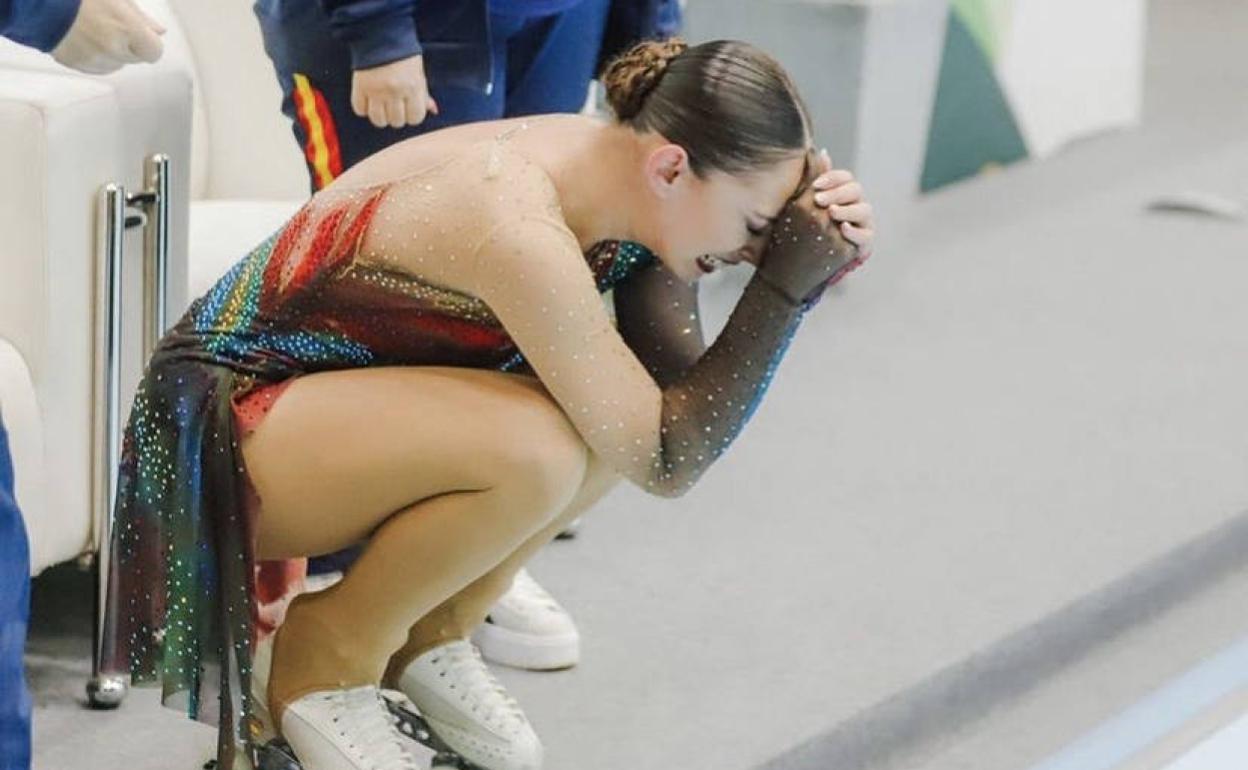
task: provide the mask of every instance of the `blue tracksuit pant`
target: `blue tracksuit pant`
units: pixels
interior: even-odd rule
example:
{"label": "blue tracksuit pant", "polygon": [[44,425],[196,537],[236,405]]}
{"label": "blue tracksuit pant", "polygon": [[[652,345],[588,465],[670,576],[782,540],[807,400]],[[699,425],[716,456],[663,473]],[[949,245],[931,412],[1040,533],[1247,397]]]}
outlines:
{"label": "blue tracksuit pant", "polygon": [[0,770],[28,770],[30,763],[30,698],[25,682],[23,657],[29,613],[30,591],[29,568],[29,547],[24,523],[14,499],[14,475],[4,424],[0,421]]}
{"label": "blue tracksuit pant", "polygon": [[609,4],[608,0],[583,0],[569,9],[547,16],[522,16],[491,12],[488,17],[492,89],[437,82],[436,73],[429,75],[430,92],[441,110],[418,126],[378,128],[352,112],[350,101],[352,71],[349,50],[330,36],[328,21],[315,3],[307,3],[306,19],[294,23],[288,16],[280,24],[261,15],[261,27],[284,94],[282,110],[291,119],[295,137],[307,160],[313,190],[319,189],[356,162],[400,140],[448,126],[507,117],[558,112],[579,112],[583,106],[599,53]]}

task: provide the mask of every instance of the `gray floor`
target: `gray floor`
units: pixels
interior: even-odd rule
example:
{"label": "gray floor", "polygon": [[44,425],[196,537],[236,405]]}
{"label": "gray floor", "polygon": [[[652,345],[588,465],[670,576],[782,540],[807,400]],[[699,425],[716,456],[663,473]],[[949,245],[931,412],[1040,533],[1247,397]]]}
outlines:
{"label": "gray floor", "polygon": [[[653,500],[632,489],[619,489],[586,522],[581,538],[543,551],[533,571],[575,614],[584,635],[584,663],[571,671],[552,674],[503,673],[544,737],[550,770],[611,770],[659,765],[696,769],[843,767],[1023,768],[1248,629],[1241,611],[1248,594],[1248,400],[1248,225],[1143,211],[1155,194],[1197,187],[1248,201],[1248,7],[1230,0],[1165,0],[1151,3],[1146,124],[1140,131],[1093,138],[1044,163],[1018,167],[952,188],[923,202],[907,231],[887,233],[875,260],[811,316],[750,428],[699,488],[680,501]],[[152,691],[137,691],[119,712],[101,714],[82,710],[87,584],[70,567],[38,579],[29,663],[36,702],[36,768],[193,768],[210,754],[212,732],[156,707]]]}

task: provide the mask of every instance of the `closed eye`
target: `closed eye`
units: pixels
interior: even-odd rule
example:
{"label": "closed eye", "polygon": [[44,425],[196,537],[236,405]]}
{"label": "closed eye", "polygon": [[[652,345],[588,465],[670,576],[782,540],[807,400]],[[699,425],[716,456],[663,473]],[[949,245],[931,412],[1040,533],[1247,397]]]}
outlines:
{"label": "closed eye", "polygon": [[[747,215],[745,222],[747,231],[754,237],[765,235],[779,216],[779,212],[772,216],[767,216],[754,211]],[[754,221],[762,221],[762,225],[754,225]]]}

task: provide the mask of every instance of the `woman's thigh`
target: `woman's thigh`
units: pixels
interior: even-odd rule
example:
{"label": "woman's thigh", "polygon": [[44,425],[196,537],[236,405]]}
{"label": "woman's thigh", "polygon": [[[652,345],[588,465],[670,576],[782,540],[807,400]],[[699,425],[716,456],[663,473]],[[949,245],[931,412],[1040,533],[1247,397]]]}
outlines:
{"label": "woman's thigh", "polygon": [[241,445],[246,468],[260,500],[257,530],[259,558],[328,553],[364,539],[393,513],[422,500],[446,493],[492,489],[522,475],[524,484],[540,483],[542,473],[584,473],[586,447],[557,404],[535,378],[493,371],[448,367],[393,367],[326,372],[300,377],[282,394],[260,425]]}

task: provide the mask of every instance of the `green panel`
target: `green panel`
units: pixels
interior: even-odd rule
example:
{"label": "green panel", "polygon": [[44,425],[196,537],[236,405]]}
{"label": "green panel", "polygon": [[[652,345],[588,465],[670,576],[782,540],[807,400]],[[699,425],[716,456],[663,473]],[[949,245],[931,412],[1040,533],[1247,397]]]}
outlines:
{"label": "green panel", "polygon": [[921,189],[927,191],[975,174],[988,165],[1009,163],[1028,157],[1028,152],[1008,102],[984,53],[957,12],[951,11],[927,146]]}
{"label": "green panel", "polygon": [[995,63],[1000,43],[995,16],[995,0],[953,0],[951,7],[953,12],[958,15],[974,40],[978,43],[987,59]]}

